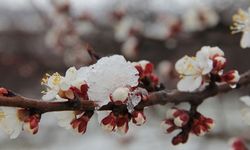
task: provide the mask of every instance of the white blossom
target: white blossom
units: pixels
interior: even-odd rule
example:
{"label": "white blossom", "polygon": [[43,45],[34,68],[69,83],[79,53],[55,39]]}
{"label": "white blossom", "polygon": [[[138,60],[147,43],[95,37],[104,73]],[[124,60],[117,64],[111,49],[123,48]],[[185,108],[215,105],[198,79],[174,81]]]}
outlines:
{"label": "white blossom", "polygon": [[60,83],[60,89],[63,89],[61,90],[67,91],[75,82],[77,75],[77,71],[75,67],[70,67],[66,72],[65,76]]}
{"label": "white blossom", "polygon": [[[217,47],[203,46],[196,54],[196,56],[194,57],[185,56],[176,62],[175,67],[176,71],[180,74],[181,79],[178,83],[177,86],[178,90],[191,92],[200,89],[205,88],[203,87],[207,84],[206,81],[207,81],[206,76],[210,74],[213,70],[214,73],[218,73],[220,76],[223,72],[223,68],[225,64],[226,60],[224,57],[224,53],[221,49]],[[235,82],[231,82],[233,83],[237,83],[236,79],[235,78]]]}
{"label": "white blossom", "polygon": [[238,12],[238,13],[233,16],[233,19],[234,23],[232,27],[231,28],[233,31],[233,33],[243,32],[243,36],[242,36],[240,44],[242,48],[245,48],[250,47],[250,8],[246,11],[245,11],[241,9]]}
{"label": "white blossom", "polygon": [[135,59],[137,55],[137,50],[138,42],[137,38],[136,38],[132,36],[133,37],[130,37],[123,43],[121,51],[124,56],[131,59]]}
{"label": "white blossom", "polygon": [[142,22],[131,17],[124,17],[115,27],[115,36],[116,40],[121,41],[125,41],[130,35],[130,33],[131,29],[138,30],[136,31],[141,31],[143,29],[143,25]]}
{"label": "white blossom", "polygon": [[95,30],[94,24],[90,21],[86,20],[82,20],[76,23],[76,27],[77,33],[79,33],[81,35],[88,35],[94,32]]}
{"label": "white blossom", "polygon": [[205,30],[203,29],[209,28],[214,26],[218,23],[219,19],[218,14],[212,9],[208,7],[201,7],[199,8],[191,9],[184,13],[182,17],[183,25],[184,30],[189,32],[200,31]]}
{"label": "white blossom", "polygon": [[9,107],[0,107],[0,127],[9,135],[11,139],[17,138],[18,136],[21,132],[23,128],[24,122],[21,121],[18,116],[18,110],[17,108]]}
{"label": "white blossom", "polygon": [[71,88],[69,87],[75,87],[79,89],[80,89],[81,85],[86,84],[87,84],[86,82],[89,69],[88,67],[83,67],[78,70],[77,71],[75,67],[71,67],[66,71],[65,76],[66,77],[61,76],[59,73],[55,73],[50,76],[48,74],[48,77],[43,79],[41,83],[47,87],[45,94],[42,98],[44,100],[56,100],[56,96],[57,98],[60,91],[64,91],[66,95],[71,95],[70,97],[74,96],[72,92],[72,91],[68,90]]}
{"label": "white blossom", "polygon": [[115,101],[119,101],[123,102],[127,100],[129,95],[129,88],[124,87],[120,87],[115,90],[114,91],[111,95],[112,97],[112,99],[115,103]]}
{"label": "white blossom", "polygon": [[[69,100],[60,96],[59,91],[64,91],[65,96],[68,98],[74,98],[74,92],[70,90],[69,91],[70,87],[75,87],[79,89],[80,89],[81,85],[86,84],[87,76],[88,78],[89,68],[87,67],[83,67],[78,70],[74,67],[70,67],[66,72],[64,77],[56,73],[46,79],[43,79],[43,84],[44,84],[48,87],[47,89],[47,93],[43,96],[43,100],[53,100],[58,102],[62,102],[67,101]],[[58,121],[58,125],[67,129],[72,129],[72,127],[71,123],[76,117],[75,111],[63,111],[61,112],[54,112],[55,115]],[[53,97],[52,95],[51,93],[53,93]]]}
{"label": "white blossom", "polygon": [[205,58],[206,57],[210,59],[212,59],[216,56],[224,56],[224,52],[218,47],[203,46],[196,54],[197,57],[202,57],[202,54]]}
{"label": "white blossom", "polygon": [[47,75],[47,77],[42,80],[42,84],[46,86],[46,91],[44,93],[46,94],[41,98],[44,100],[54,100],[56,96],[60,90],[60,86],[61,82],[62,81],[64,77],[62,77],[59,73],[55,73],[50,76],[51,75]]}
{"label": "white blossom", "polygon": [[200,56],[196,57],[193,57],[185,56],[176,62],[175,68],[179,74],[180,74],[182,79],[178,82],[177,86],[178,90],[183,91],[187,91],[191,92],[196,90],[203,85],[203,75],[205,75],[209,73],[212,69],[212,61],[203,55]]}

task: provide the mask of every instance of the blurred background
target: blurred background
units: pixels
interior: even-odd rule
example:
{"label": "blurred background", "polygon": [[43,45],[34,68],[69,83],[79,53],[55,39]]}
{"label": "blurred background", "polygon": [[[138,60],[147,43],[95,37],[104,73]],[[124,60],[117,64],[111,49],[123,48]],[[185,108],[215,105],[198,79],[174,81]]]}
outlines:
{"label": "blurred background", "polygon": [[[175,88],[177,80],[173,67],[174,63],[185,54],[194,55],[203,45],[218,46],[225,52],[228,61],[226,69],[237,69],[242,73],[250,68],[250,49],[240,49],[240,42],[241,34],[232,35],[230,29],[232,22],[232,16],[239,8],[246,9],[250,6],[250,0],[153,0],[93,0],[89,1],[67,0],[45,0],[41,1],[35,0],[0,0],[0,86],[6,87],[28,97],[41,98],[42,89],[40,82],[45,73],[58,72],[63,73],[70,66],[80,67],[91,64],[92,59],[88,52],[92,49],[101,56],[116,54],[121,54],[131,61],[136,61],[144,59],[151,61],[155,64],[156,72],[169,90]],[[115,150],[119,149],[134,150],[142,149],[147,150],[159,150],[163,149],[184,150],[189,149],[196,150],[229,149],[228,140],[233,137],[242,137],[250,142],[250,127],[246,126],[239,111],[245,106],[239,101],[239,96],[250,93],[249,86],[246,89],[228,94],[220,95],[204,102],[199,109],[203,113],[209,117],[214,118],[216,123],[215,129],[209,134],[203,137],[191,136],[187,144],[176,146],[171,146],[171,139],[174,135],[165,135],[160,128],[160,122],[165,116],[165,110],[171,106],[155,106],[146,110],[148,120],[143,127],[130,126],[129,133],[125,136],[105,133],[98,125],[96,116],[91,120],[86,133],[82,136],[58,127],[53,115],[45,114],[42,119],[40,129],[37,135],[33,136],[23,132],[20,137],[12,141],[0,130],[0,149],[7,150],[19,149],[24,150],[64,150],[68,149],[77,150],[88,148],[93,150],[104,149]]]}

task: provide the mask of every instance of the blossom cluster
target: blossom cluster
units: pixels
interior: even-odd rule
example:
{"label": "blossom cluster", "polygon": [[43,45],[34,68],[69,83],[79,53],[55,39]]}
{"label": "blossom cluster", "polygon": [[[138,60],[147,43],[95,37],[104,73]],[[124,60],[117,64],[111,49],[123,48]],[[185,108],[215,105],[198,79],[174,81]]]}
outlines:
{"label": "blossom cluster", "polygon": [[161,125],[163,129],[164,129],[166,133],[171,133],[176,130],[182,130],[172,139],[172,143],[175,145],[182,143],[186,143],[188,139],[190,133],[195,135],[197,136],[201,136],[208,132],[212,129],[214,125],[214,121],[210,118],[208,118],[196,111],[195,112],[189,111],[182,109],[174,108],[172,108],[168,110],[166,114],[166,118],[162,123]]}
{"label": "blossom cluster", "polygon": [[[41,116],[40,114],[35,112],[35,111],[29,109],[10,107],[0,107],[0,128],[8,134],[9,134],[11,139],[13,139],[17,137],[21,132],[23,130],[30,132],[31,134],[35,134],[38,132],[39,124]],[[0,88],[0,96],[5,96],[10,97],[15,96],[13,93],[4,88]]]}
{"label": "blossom cluster", "polygon": [[240,78],[239,74],[237,70],[231,70],[225,73],[224,72],[224,68],[226,64],[226,59],[224,55],[224,52],[218,47],[203,46],[196,54],[197,55],[192,57],[186,56],[182,57],[181,59],[176,62],[175,67],[176,70],[180,75],[181,80],[178,82],[177,86],[178,90],[191,92],[204,89],[209,83],[217,83],[224,82],[228,83],[231,87],[236,87],[236,85]]}
{"label": "blossom cluster", "polygon": [[140,39],[141,36],[152,39],[162,40],[166,42],[167,47],[172,48],[174,47],[175,40],[173,39],[181,32],[190,32],[201,31],[214,26],[218,23],[219,19],[218,14],[211,8],[206,6],[206,7],[190,9],[188,10],[179,17],[175,15],[171,14],[164,14],[156,15],[154,21],[148,22],[142,21],[144,20],[129,15],[125,7],[119,7],[114,10],[111,15],[112,15],[114,22],[114,35],[116,40],[122,43],[121,49],[123,54],[128,58],[133,59],[137,58],[139,49]]}
{"label": "blossom cluster", "polygon": [[52,26],[47,33],[45,38],[45,42],[48,47],[54,50],[55,54],[62,56],[64,61],[67,66],[85,64],[91,63],[91,55],[89,52],[88,45],[82,40],[80,36],[89,34],[94,32],[95,26],[93,21],[93,17],[88,13],[84,12],[76,16],[72,14],[71,5],[69,0],[50,0],[53,8],[53,14],[50,19]]}
{"label": "blossom cluster", "polygon": [[234,22],[232,26],[231,27],[232,33],[244,32],[243,33],[243,35],[241,39],[240,44],[242,48],[249,48],[250,46],[250,9],[249,7],[247,11],[245,11],[241,9],[239,9],[238,14],[237,12],[234,16],[233,14],[233,22]]}
{"label": "blossom cluster", "polygon": [[[104,57],[97,61],[97,63],[86,67],[82,67],[78,70],[74,67],[69,68],[66,72],[65,76],[60,75],[58,72],[48,76],[42,80],[42,84],[46,87],[43,98],[44,100],[55,101],[62,101],[93,100],[99,105],[100,109],[105,106],[113,106],[111,111],[99,111],[97,112],[100,119],[100,123],[103,128],[108,131],[116,131],[122,133],[126,133],[128,130],[130,121],[137,125],[142,125],[147,120],[142,109],[136,109],[136,106],[142,101],[147,100],[148,91],[149,92],[156,90],[159,85],[158,78],[153,73],[153,65],[147,61],[142,61],[134,63],[126,61],[124,57],[119,55],[115,55],[108,57]],[[80,133],[85,133],[88,122],[93,114],[93,111],[76,111],[67,111],[63,112],[55,112],[59,122],[59,125],[68,129],[74,129]],[[118,110],[124,110],[122,111],[116,111]]]}

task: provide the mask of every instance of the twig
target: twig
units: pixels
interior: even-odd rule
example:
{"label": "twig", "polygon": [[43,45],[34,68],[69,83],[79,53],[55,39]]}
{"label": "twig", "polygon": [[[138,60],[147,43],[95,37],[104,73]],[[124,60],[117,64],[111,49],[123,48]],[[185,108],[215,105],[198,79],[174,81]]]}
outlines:
{"label": "twig", "polygon": [[[222,84],[217,86],[210,87],[203,91],[191,93],[187,92],[180,92],[176,90],[168,91],[163,90],[156,92],[152,92],[149,96],[147,100],[141,102],[134,108],[139,110],[149,106],[156,105],[161,104],[159,105],[164,105],[167,103],[173,103],[178,104],[184,102],[188,102],[191,104],[199,104],[203,102],[207,98],[214,96],[218,94],[224,93],[246,86],[250,84],[250,70],[241,75],[240,81],[235,89],[226,84]],[[43,113],[55,111],[64,111],[73,110],[77,111],[79,110],[84,111],[89,110],[93,110],[97,109],[97,105],[95,101],[83,100],[78,101],[58,102],[51,102],[34,99],[18,96],[8,97],[4,96],[0,96],[0,106],[18,107],[25,108],[35,109]],[[106,110],[113,110],[115,106],[111,104],[107,104],[98,109],[99,111]],[[125,109],[122,106],[121,109]]]}

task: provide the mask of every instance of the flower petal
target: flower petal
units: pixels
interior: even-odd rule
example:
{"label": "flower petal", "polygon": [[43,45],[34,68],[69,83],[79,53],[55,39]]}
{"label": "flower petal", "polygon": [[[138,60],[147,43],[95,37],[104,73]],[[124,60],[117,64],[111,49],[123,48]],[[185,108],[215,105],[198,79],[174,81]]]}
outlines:
{"label": "flower petal", "polygon": [[245,32],[244,31],[241,39],[240,44],[242,48],[246,48],[250,47],[250,32],[246,31]]}
{"label": "flower petal", "polygon": [[177,87],[179,91],[181,91],[192,92],[199,88],[201,86],[202,82],[202,77],[200,76],[185,76],[178,82]]}
{"label": "flower petal", "polygon": [[42,96],[43,101],[44,100],[49,101],[54,100],[58,92],[59,91],[53,90],[48,91],[45,95]]}
{"label": "flower petal", "polygon": [[63,111],[61,112],[54,112],[54,114],[55,114],[58,121],[58,125],[61,127],[68,129],[71,129],[72,128],[71,123],[74,118],[75,120],[75,112],[73,111]]}
{"label": "flower petal", "polygon": [[1,111],[5,112],[4,113],[4,117],[0,122],[0,127],[8,134],[9,134],[11,139],[17,138],[16,137],[20,134],[22,130],[23,122],[22,122],[18,119],[17,112],[17,108],[9,107],[0,107]]}
{"label": "flower petal", "polygon": [[198,67],[196,62],[195,59],[186,55],[186,56],[183,57],[176,62],[175,67],[176,71],[180,74],[185,75],[194,75],[198,73]]}
{"label": "flower petal", "polygon": [[196,55],[197,62],[199,65],[199,67],[202,71],[202,73],[203,75],[207,74],[212,71],[213,67],[213,62],[209,57],[209,52],[207,51],[198,51]]}

